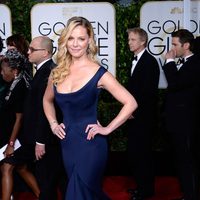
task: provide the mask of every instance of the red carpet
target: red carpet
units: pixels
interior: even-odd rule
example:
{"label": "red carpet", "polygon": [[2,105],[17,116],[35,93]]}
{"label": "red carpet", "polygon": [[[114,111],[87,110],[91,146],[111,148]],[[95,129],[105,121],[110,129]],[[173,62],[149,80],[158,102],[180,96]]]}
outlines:
{"label": "red carpet", "polygon": [[[110,196],[112,200],[129,200],[129,196],[126,191],[129,188],[135,188],[135,184],[133,182],[130,177],[120,176],[114,176],[112,177],[106,177],[104,183],[104,191]],[[156,177],[156,192],[155,197],[154,197],[148,200],[170,200],[181,196],[180,191],[179,185],[177,179],[173,177]]]}
{"label": "red carpet", "polygon": [[[135,184],[130,177],[124,176],[106,176],[104,180],[104,190],[112,200],[129,200],[129,196],[126,191],[129,188],[134,188]],[[156,196],[148,200],[170,200],[181,196],[178,182],[176,178],[168,176],[169,177],[160,176],[162,177],[156,177]],[[14,193],[14,200],[36,200],[36,198],[30,192],[26,192],[20,193],[22,192],[18,193]],[[60,197],[59,200],[61,199]]]}

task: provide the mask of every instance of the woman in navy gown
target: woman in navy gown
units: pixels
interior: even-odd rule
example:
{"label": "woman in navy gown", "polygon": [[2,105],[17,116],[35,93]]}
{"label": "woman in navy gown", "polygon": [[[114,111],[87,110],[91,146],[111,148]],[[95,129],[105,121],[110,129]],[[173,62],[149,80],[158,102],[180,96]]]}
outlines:
{"label": "woman in navy gown", "polygon": [[[110,199],[102,192],[102,179],[107,159],[107,143],[106,136],[112,132],[126,121],[130,117],[137,106],[135,99],[104,67],[100,66],[96,58],[97,51],[97,47],[95,43],[93,29],[88,20],[82,17],[72,17],[68,22],[67,26],[63,30],[58,42],[58,49],[57,60],[58,66],[52,71],[46,91],[43,100],[44,110],[51,127],[53,133],[58,136],[61,140],[62,151],[64,163],[68,176],[68,186],[65,199],[68,200],[106,200]],[[113,95],[118,101],[122,103],[122,108],[118,115],[105,127],[101,126],[97,118],[97,108],[98,96],[101,89],[105,89]],[[63,114],[63,123],[58,123],[56,119],[55,110],[53,104],[55,98]]]}

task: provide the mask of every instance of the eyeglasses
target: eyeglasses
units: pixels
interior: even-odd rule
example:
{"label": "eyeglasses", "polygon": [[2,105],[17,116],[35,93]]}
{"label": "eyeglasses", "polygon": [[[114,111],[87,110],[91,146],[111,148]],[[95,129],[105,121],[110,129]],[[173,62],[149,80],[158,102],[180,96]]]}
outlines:
{"label": "eyeglasses", "polygon": [[47,49],[38,49],[31,47],[28,48],[31,53],[35,51],[40,51],[45,50]]}

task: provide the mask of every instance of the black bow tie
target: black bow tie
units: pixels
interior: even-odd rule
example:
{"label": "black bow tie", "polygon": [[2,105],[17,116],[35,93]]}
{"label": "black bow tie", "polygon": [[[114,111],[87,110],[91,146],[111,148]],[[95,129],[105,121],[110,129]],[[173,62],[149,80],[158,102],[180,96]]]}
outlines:
{"label": "black bow tie", "polygon": [[137,61],[137,56],[134,56],[133,58],[133,62],[134,60]]}
{"label": "black bow tie", "polygon": [[185,63],[185,59],[183,58],[179,58],[177,62],[177,65],[184,64]]}

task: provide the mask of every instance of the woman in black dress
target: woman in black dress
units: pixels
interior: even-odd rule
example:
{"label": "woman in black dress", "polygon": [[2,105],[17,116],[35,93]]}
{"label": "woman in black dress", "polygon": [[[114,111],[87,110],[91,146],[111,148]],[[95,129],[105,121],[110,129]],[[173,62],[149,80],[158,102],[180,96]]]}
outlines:
{"label": "woman in black dress", "polygon": [[31,79],[33,76],[33,68],[31,63],[29,62],[28,57],[29,43],[26,39],[22,34],[14,34],[10,36],[6,39],[7,50],[14,49],[18,50],[21,54],[25,56],[26,60],[26,73],[30,76],[28,77],[29,76],[26,77]]}
{"label": "woman in black dress", "polygon": [[[0,109],[1,111],[2,102],[4,95],[5,86],[5,82],[0,74]],[[2,52],[3,48],[3,41],[1,37],[0,38],[0,61],[1,63],[1,59],[3,58]]]}
{"label": "woman in black dress", "polygon": [[[13,177],[12,173],[13,173],[14,166],[11,159],[14,152],[15,143],[16,139],[20,137],[21,128],[23,112],[23,106],[26,94],[30,85],[27,77],[26,70],[26,60],[24,56],[15,49],[12,49],[7,51],[5,55],[1,61],[1,74],[3,78],[8,84],[6,95],[4,99],[3,106],[0,115],[0,148],[7,144],[7,146],[4,152],[4,158],[1,162],[2,184],[2,200],[10,200],[11,195],[13,187]],[[26,177],[25,180],[33,189],[34,193],[38,196],[39,194],[39,190],[35,179],[31,173],[27,173],[31,175]]]}

